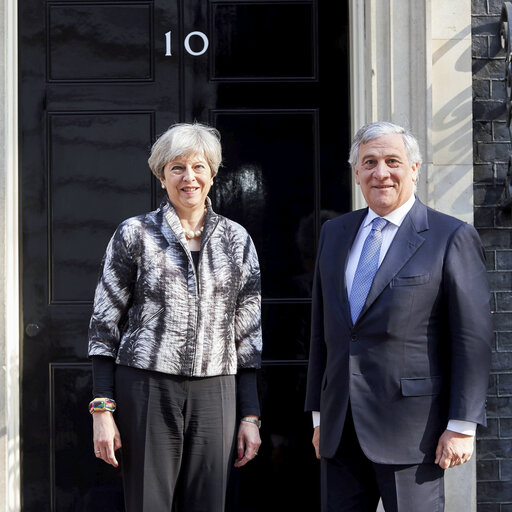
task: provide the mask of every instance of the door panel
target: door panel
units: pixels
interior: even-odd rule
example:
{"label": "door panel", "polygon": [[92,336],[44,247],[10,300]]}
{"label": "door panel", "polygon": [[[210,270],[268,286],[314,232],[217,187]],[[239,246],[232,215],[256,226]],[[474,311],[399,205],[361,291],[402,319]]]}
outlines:
{"label": "door panel", "polygon": [[310,43],[316,40],[315,2],[258,3],[236,2],[211,2],[210,15],[212,30],[212,69],[211,80],[226,81],[245,79],[274,81],[281,80],[316,80],[316,56],[317,46]]}
{"label": "door panel", "polygon": [[[90,364],[86,363],[52,363],[50,367],[50,403],[59,405],[50,411],[51,423],[51,466],[52,510],[59,511],[88,512],[101,512],[122,511],[124,503],[119,478],[119,473],[111,466],[104,464],[98,464],[91,449],[92,426],[88,411],[84,406],[90,399],[90,391],[92,383]],[[67,412],[62,415],[62,409]]]}
{"label": "door panel", "polygon": [[153,79],[152,10],[152,2],[142,2],[130,4],[48,3],[48,79],[53,82],[66,81],[82,81],[86,82],[138,80],[145,81]]}
{"label": "door panel", "polygon": [[319,463],[311,452],[312,423],[310,415],[298,414],[297,410],[302,410],[307,366],[303,365],[266,364],[260,375],[262,406],[262,414],[266,424],[261,430],[262,443],[257,457],[240,472],[232,472],[228,497],[227,512],[298,511],[319,511],[319,478],[318,469]]}
{"label": "door panel", "polygon": [[117,225],[134,212],[143,212],[151,210],[152,186],[154,182],[149,172],[127,172],[131,169],[144,169],[147,164],[147,148],[151,146],[154,117],[153,112],[102,112],[48,113],[49,191],[49,276],[50,304],[90,304],[93,295],[98,273],[97,261],[101,261],[105,247]]}
{"label": "door panel", "polygon": [[212,193],[216,208],[228,217],[239,221],[249,230],[257,247],[263,276],[262,291],[265,298],[289,297],[291,290],[285,294],[286,286],[301,270],[300,255],[295,242],[295,235],[302,219],[313,212],[317,201],[315,185],[318,181],[316,131],[318,112],[314,110],[261,110],[213,110],[210,115],[212,123],[219,128],[223,137],[225,167],[216,179]]}
{"label": "door panel", "polygon": [[119,1],[111,0],[26,0],[20,4],[20,141],[23,275],[22,456],[22,506],[24,511],[58,511],[123,510],[119,472],[93,458],[92,423],[86,408],[91,394],[91,370],[87,355],[87,329],[100,261],[111,234],[122,219],[156,208],[163,193],[146,164],[152,142],[174,122],[199,120],[217,126],[222,135],[224,161],[210,194],[216,210],[246,226],[255,241],[262,267],[264,351],[260,377],[263,445],[257,460],[241,471],[233,471],[229,491],[229,512],[318,508],[318,464],[310,446],[311,418],[302,412],[309,343],[311,288],[315,249],[322,221],[350,209],[350,172],[346,160],[349,140],[348,95],[347,7],[344,2],[272,0],[205,1],[187,0]]}

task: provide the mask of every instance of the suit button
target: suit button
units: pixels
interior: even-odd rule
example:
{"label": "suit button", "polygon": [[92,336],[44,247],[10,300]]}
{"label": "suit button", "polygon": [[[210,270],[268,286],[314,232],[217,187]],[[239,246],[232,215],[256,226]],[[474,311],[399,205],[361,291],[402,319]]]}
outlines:
{"label": "suit button", "polygon": [[357,339],[358,339],[356,334],[352,334],[351,336],[351,340],[353,341],[357,341]]}

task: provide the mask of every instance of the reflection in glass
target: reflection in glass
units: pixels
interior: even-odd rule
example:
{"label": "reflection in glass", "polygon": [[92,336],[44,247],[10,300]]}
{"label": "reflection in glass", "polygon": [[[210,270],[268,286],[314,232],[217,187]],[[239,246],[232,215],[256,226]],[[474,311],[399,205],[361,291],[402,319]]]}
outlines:
{"label": "reflection in glass", "polygon": [[259,256],[262,273],[262,285],[263,297],[285,297],[286,284],[292,276],[301,272],[302,267],[295,243],[295,236],[300,220],[315,209],[316,175],[319,171],[315,163],[315,111],[239,111],[239,112],[216,112],[214,123],[222,135],[224,163],[215,180],[211,193],[216,211],[240,223],[248,230],[254,241]]}
{"label": "reflection in glass", "polygon": [[[220,179],[217,179],[216,186],[212,188],[211,196],[214,203],[219,212],[229,210],[230,206],[237,205],[238,209],[238,214],[243,218],[248,218],[253,216],[255,212],[261,211],[265,205],[266,193],[263,174],[261,169],[257,164],[245,163],[232,172],[224,176],[220,175]],[[257,225],[253,225],[251,234],[253,238],[261,238],[263,234],[261,230],[261,224]]]}

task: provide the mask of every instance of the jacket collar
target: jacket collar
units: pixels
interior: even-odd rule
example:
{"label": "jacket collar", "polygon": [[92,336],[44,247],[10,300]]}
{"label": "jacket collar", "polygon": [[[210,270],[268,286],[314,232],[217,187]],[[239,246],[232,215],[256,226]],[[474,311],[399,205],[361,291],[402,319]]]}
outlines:
{"label": "jacket collar", "polygon": [[[182,246],[189,252],[188,245],[181,223],[174,207],[167,196],[161,202],[159,209],[162,213],[165,220],[162,227],[163,233],[169,243],[177,239]],[[215,213],[211,205],[211,201],[209,197],[207,197],[205,202],[207,210],[205,221],[203,234],[201,244],[201,248],[208,241],[215,229],[220,219],[219,215]]]}

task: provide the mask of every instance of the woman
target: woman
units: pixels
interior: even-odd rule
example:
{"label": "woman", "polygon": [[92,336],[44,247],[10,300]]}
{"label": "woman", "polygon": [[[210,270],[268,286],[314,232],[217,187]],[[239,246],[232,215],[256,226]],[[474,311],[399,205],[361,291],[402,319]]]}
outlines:
{"label": "woman", "polygon": [[216,129],[199,124],[176,124],[155,141],[148,163],[168,195],[157,210],[125,221],[118,227],[107,248],[96,292],[89,333],[89,351],[93,364],[95,398],[90,402],[94,431],[94,448],[96,456],[117,467],[116,450],[122,446],[122,466],[126,511],[197,511],[222,512],[224,507],[229,462],[234,442],[236,407],[241,418],[238,428],[236,467],[241,467],[256,455],[260,442],[256,372],[261,360],[260,277],[258,259],[251,238],[242,226],[215,213],[207,196],[221,162],[220,137]]}

